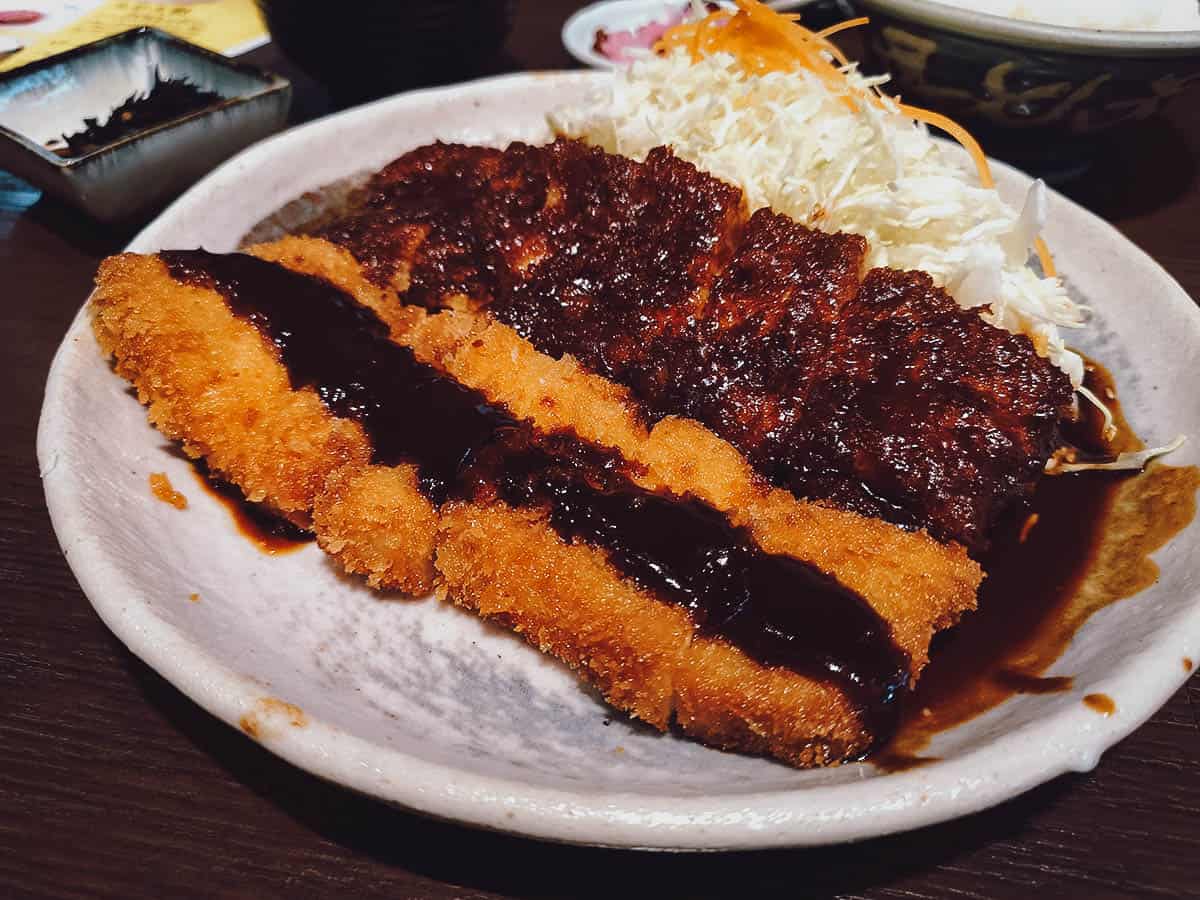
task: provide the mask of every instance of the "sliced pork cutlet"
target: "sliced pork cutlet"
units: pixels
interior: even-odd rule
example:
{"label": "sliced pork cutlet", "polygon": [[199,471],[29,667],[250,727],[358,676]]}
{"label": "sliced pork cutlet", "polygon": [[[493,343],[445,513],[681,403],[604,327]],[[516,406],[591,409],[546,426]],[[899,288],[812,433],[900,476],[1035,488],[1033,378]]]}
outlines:
{"label": "sliced pork cutlet", "polygon": [[983,550],[992,527],[1008,508],[1031,495],[1058,440],[1059,420],[1069,412],[1073,391],[1067,375],[1035,351],[1030,339],[987,324],[974,310],[964,310],[926,274],[881,268],[870,271],[854,299],[843,308],[822,365],[781,392],[783,397],[803,395],[802,416],[772,432],[753,454],[762,470],[790,472],[788,486],[799,496],[830,500],[841,507],[902,523],[924,526],[941,539],[956,539],[972,549]]}
{"label": "sliced pork cutlet", "polygon": [[[574,355],[590,368],[629,387],[653,420],[673,413],[697,419],[741,450],[764,477],[804,498],[818,499],[983,549],[992,526],[1008,506],[1030,494],[1056,441],[1058,419],[1068,408],[1072,392],[1066,375],[1036,353],[1030,341],[989,325],[974,311],[964,311],[924,274],[880,269],[859,280],[868,244],[860,236],[821,233],[762,209],[752,217],[726,265],[718,248],[701,259],[720,273],[714,280],[680,278],[692,249],[717,233],[711,217],[692,230],[665,216],[661,228],[647,220],[618,239],[536,274],[525,285],[499,299],[491,310],[545,353]],[[692,195],[675,208],[681,220],[721,207],[694,201],[720,183],[697,172]],[[664,151],[650,171],[680,172],[679,164]],[[659,176],[662,192],[680,193],[669,177]]]}
{"label": "sliced pork cutlet", "polygon": [[[685,367],[671,373],[677,396],[655,406],[660,414],[680,407],[736,446],[762,475],[797,495],[913,527],[926,528],[939,539],[957,541],[976,551],[984,549],[989,531],[1007,508],[1031,494],[1056,443],[1058,422],[1072,400],[1068,377],[1036,352],[1028,339],[988,325],[975,311],[964,310],[925,274],[875,268],[855,290],[852,275],[867,246],[861,239],[838,235],[817,237],[803,227],[774,216],[753,223],[746,240],[713,290],[712,315],[699,324],[695,351],[705,364],[695,376]],[[663,354],[674,362],[681,354]]]}
{"label": "sliced pork cutlet", "polygon": [[363,208],[321,232],[321,236],[348,249],[364,267],[372,280],[396,291],[405,302],[429,308],[458,307],[476,308],[490,302],[498,292],[524,279],[528,271],[561,251],[572,252],[590,221],[593,231],[603,232],[618,211],[605,201],[616,171],[639,164],[594,150],[579,142],[561,140],[545,148],[517,142],[503,150],[439,143],[416,149],[389,164],[368,182]]}
{"label": "sliced pork cutlet", "polygon": [[661,336],[646,347],[641,363],[653,371],[667,364],[668,371],[660,389],[644,397],[655,418],[678,413],[706,423],[736,445],[751,450],[758,448],[781,423],[803,415],[801,395],[790,405],[781,403],[780,388],[797,373],[810,373],[824,362],[830,334],[843,308],[856,293],[867,247],[864,238],[845,234],[828,234],[803,227],[786,217],[762,208],[751,217],[735,253],[716,279],[707,304],[682,329]]}
{"label": "sliced pork cutlet", "polygon": [[694,328],[694,341],[648,354],[671,364],[670,390],[647,400],[658,415],[681,412],[703,422],[742,451],[760,473],[796,494],[909,526],[929,528],[937,537],[981,549],[993,524],[1008,506],[1031,493],[1056,442],[1057,422],[1072,400],[1066,375],[1035,352],[1029,340],[989,325],[974,311],[964,310],[924,273],[873,269],[860,285],[858,275],[868,246],[862,237],[818,232],[761,209],[752,219],[734,257],[715,284],[707,311]]}
{"label": "sliced pork cutlet", "polygon": [[[656,428],[683,427],[672,435],[638,437],[634,421],[624,423],[638,460],[578,437],[595,422],[549,419],[550,408],[570,409],[547,365],[573,384],[595,381],[592,402],[611,406],[622,395],[563,364],[539,356],[489,382],[503,404],[417,357],[423,334],[440,357],[447,337],[455,349],[455,372],[483,374],[489,346],[497,357],[534,353],[510,330],[474,312],[415,313],[409,334],[390,331],[373,313],[379,293],[338,249],[311,239],[290,239],[247,256],[171,250],[157,258],[123,255],[105,263],[93,309],[97,335],[152,407],[153,421],[233,477],[251,497],[303,515],[307,509],[320,544],[350,570],[367,573],[375,584],[427,591],[436,559],[442,581],[457,602],[508,626],[575,668],[613,703],[661,729],[674,720],[684,731],[719,747],[771,753],[797,765],[826,764],[861,755],[891,729],[899,695],[921,670],[933,629],[949,624],[972,603],[980,572],[958,549],[853,514],[800,503],[781,490],[768,494],[731,449],[694,424],[671,418]],[[531,366],[555,404],[534,406],[538,421],[519,419],[507,403],[523,404]],[[712,500],[745,513],[745,525],[702,498],[723,482],[747,501]],[[464,331],[454,320],[475,318],[482,331]],[[595,421],[620,422],[623,411],[613,408]]]}
{"label": "sliced pork cutlet", "polygon": [[362,209],[320,231],[320,236],[349,250],[364,268],[370,281],[394,290],[408,303],[436,309],[459,301],[477,305],[491,298],[494,285],[475,223],[475,209],[504,157],[504,151],[488,148],[438,143],[406,153],[373,176],[366,189],[367,197]]}
{"label": "sliced pork cutlet", "polygon": [[624,157],[615,157],[577,141],[561,139],[545,147],[516,143],[507,148],[495,173],[477,199],[474,223],[484,252],[491,255],[497,280],[496,297],[505,294],[562,256],[575,256],[588,244],[621,224],[623,212],[613,200],[614,186],[629,181],[641,165]]}
{"label": "sliced pork cutlet", "polygon": [[746,223],[742,193],[658,147],[642,164],[571,140],[542,147],[515,144],[505,151],[438,144],[411,152],[374,178],[367,210],[327,235],[350,249],[376,281],[385,270],[406,303],[488,310],[551,357],[574,356],[588,369],[630,388],[650,421],[675,413],[697,419],[739,448],[765,477],[801,496],[824,500],[983,549],[989,529],[1008,506],[1031,492],[1056,441],[1056,422],[1070,401],[1070,384],[1025,339],[992,327],[919,275],[879,270],[859,289],[866,242],[858,236],[820,233],[765,210]]}
{"label": "sliced pork cutlet", "polygon": [[745,219],[742,192],[696,170],[664,149],[654,150],[643,164],[572,140],[561,139],[543,148],[516,142],[504,151],[445,144],[419,148],[394,161],[369,182],[365,207],[320,235],[348,249],[366,269],[369,278],[396,291],[402,302],[430,308],[478,308],[491,304],[497,316],[525,333],[539,332],[546,352],[584,354],[595,370],[608,376],[642,376],[648,367],[634,363],[647,339],[682,329],[707,300],[707,293]]}
{"label": "sliced pork cutlet", "polygon": [[745,219],[745,204],[741,191],[697,170],[662,147],[654,150],[639,164],[572,141],[559,141],[548,150],[562,179],[565,211],[559,229],[552,233],[553,253],[505,286],[489,311],[551,356],[573,355],[595,372],[628,385],[643,399],[657,395],[666,383],[667,370],[647,356],[647,349],[667,336],[686,333],[699,312],[704,309],[714,279],[727,260]]}

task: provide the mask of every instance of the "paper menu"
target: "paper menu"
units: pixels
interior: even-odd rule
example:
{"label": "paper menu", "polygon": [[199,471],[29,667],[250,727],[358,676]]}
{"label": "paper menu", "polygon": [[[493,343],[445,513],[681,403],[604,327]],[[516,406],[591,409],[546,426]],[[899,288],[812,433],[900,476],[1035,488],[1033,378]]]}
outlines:
{"label": "paper menu", "polygon": [[0,26],[0,38],[12,38],[23,43],[23,49],[0,58],[0,72],[139,26],[153,26],[211,50],[229,55],[239,54],[268,41],[268,32],[253,0],[194,0],[188,3],[156,2],[149,0],[0,0],[0,12],[18,9],[43,13],[42,20],[24,25]]}

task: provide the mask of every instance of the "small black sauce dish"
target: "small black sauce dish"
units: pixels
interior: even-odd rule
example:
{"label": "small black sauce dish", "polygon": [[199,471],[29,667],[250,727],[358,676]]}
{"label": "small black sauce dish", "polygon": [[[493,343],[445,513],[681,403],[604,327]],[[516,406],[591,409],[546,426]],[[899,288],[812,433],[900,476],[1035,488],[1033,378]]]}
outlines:
{"label": "small black sauce dish", "polygon": [[[0,74],[0,166],[104,222],[125,221],[151,214],[226,158],[284,127],[291,100],[291,85],[286,79],[230,60],[155,29],[139,27]],[[116,110],[123,110],[128,128],[103,128]],[[173,102],[138,103],[148,94],[161,102],[165,82]],[[90,131],[99,141],[82,139]]]}

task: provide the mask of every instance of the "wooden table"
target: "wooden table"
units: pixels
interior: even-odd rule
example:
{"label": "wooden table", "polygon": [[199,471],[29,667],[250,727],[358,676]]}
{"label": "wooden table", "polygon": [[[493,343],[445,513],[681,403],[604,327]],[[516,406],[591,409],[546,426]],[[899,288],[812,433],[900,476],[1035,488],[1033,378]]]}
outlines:
{"label": "wooden table", "polygon": [[[728,855],[680,856],[556,847],[428,821],[328,785],[285,764],[197,707],[126,651],[93,613],[61,556],[46,513],[34,455],[35,432],[46,371],[57,344],[86,294],[99,258],[121,248],[130,235],[99,226],[0,174],[0,316],[6,397],[0,413],[0,897],[365,896],[471,897],[576,895],[941,897],[1200,896],[1200,691],[1195,680],[1134,735],[1110,751],[1092,774],[1063,777],[991,811],[921,831],[833,849]],[[1195,296],[1200,296],[1200,120],[1194,95],[1107,150],[1087,185],[1067,191],[1113,223],[1160,261]],[[568,65],[556,33],[572,3],[526,0],[509,46],[512,65],[546,68]],[[319,114],[327,108],[318,88],[298,77],[297,118]],[[295,74],[267,47],[255,59]]]}

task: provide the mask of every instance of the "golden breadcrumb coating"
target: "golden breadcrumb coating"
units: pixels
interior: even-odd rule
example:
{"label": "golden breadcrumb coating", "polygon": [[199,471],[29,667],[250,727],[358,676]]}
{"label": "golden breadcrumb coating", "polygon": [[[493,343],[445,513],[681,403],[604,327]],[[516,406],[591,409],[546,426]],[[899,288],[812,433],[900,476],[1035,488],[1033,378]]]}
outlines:
{"label": "golden breadcrumb coating", "polygon": [[721,640],[697,639],[687,648],[675,678],[675,722],[682,732],[713,747],[747,753],[768,754],[801,768],[831,765],[860,756],[870,748],[873,737],[858,711],[843,692],[828,682],[801,676],[786,669],[763,667],[738,649]]}
{"label": "golden breadcrumb coating", "polygon": [[788,491],[767,486],[733,447],[694,421],[668,417],[647,432],[623,388],[585,370],[569,356],[556,360],[540,353],[510,328],[473,313],[445,312],[415,322],[402,339],[418,355],[545,431],[570,428],[587,440],[619,450],[624,458],[645,467],[633,480],[644,487],[697,496],[725,513],[734,524],[748,528],[763,549],[808,560],[864,596],[891,625],[897,642],[909,653],[916,673],[924,666],[933,631],[953,624],[966,611],[973,608],[983,572],[960,545],[939,543],[923,532],[908,532],[883,521],[795,499]]}
{"label": "golden breadcrumb coating", "polygon": [[293,391],[286,371],[255,327],[233,315],[218,292],[175,282],[157,257],[122,254],[103,261],[91,303],[94,330],[101,347],[114,357],[116,372],[134,384],[152,422],[166,436],[180,441],[190,457],[204,457],[215,474],[240,486],[249,500],[265,503],[300,524],[307,523],[314,499],[330,472],[343,464],[365,464],[370,458],[370,444],[358,424],[331,416],[313,390]]}
{"label": "golden breadcrumb coating", "polygon": [[320,547],[334,557],[347,572],[365,575],[371,587],[397,589],[416,596],[429,593],[434,587],[433,554],[439,513],[420,491],[415,467],[408,465],[390,467],[374,465],[366,468],[344,467],[336,471],[327,479],[324,491],[315,498],[313,525]]}
{"label": "golden breadcrumb coating", "polygon": [[[435,511],[417,488],[414,466],[368,467],[372,448],[359,424],[332,416],[312,389],[294,390],[272,347],[254,326],[233,314],[217,291],[174,281],[159,258],[124,254],[103,261],[91,303],[94,330],[101,347],[114,357],[116,371],[134,384],[153,424],[167,437],[179,440],[190,457],[204,457],[213,473],[239,486],[248,499],[265,504],[303,527],[311,527],[315,504],[329,485],[330,495],[319,508],[324,528],[317,528],[319,541],[348,571],[366,575],[370,582],[422,595],[433,587],[432,550],[436,525]],[[284,260],[302,272],[320,267],[321,274],[345,287],[354,285],[353,270],[337,271],[316,255]]]}
{"label": "golden breadcrumb coating", "polygon": [[718,747],[771,754],[797,765],[827,764],[863,753],[871,740],[854,708],[835,686],[784,669],[763,667],[726,642],[696,637],[689,615],[680,607],[665,603],[618,575],[604,551],[559,538],[540,511],[451,502],[442,509],[436,562],[449,596],[460,605],[516,631],[537,648],[560,659],[601,692],[609,703],[664,731],[674,720],[685,733]]}
{"label": "golden breadcrumb coating", "polygon": [[244,251],[261,259],[278,263],[294,271],[319,277],[349,293],[361,304],[368,307],[395,330],[405,331],[409,322],[424,315],[424,311],[419,308],[401,304],[394,291],[377,286],[365,277],[361,266],[347,250],[327,241],[300,236],[289,236],[277,240],[248,247]]}
{"label": "golden breadcrumb coating", "polygon": [[[454,501],[436,511],[419,489],[415,467],[370,465],[371,444],[357,423],[332,417],[311,389],[294,390],[273,349],[252,325],[234,315],[216,291],[174,282],[159,259],[124,254],[102,264],[92,305],[96,336],[148,405],[152,422],[248,495],[314,528],[320,545],[348,571],[364,575],[373,586],[424,594],[438,578],[453,601],[518,631],[534,645],[566,662],[616,706],[660,729],[671,726],[716,747],[770,754],[799,766],[830,764],[863,753],[872,739],[853,704],[835,685],[781,668],[764,667],[725,641],[698,637],[687,612],[634,585],[609,563],[605,551],[561,539],[538,510]],[[404,306],[367,280],[348,253],[317,238],[290,238],[251,249],[255,255],[327,279],[376,311],[415,354],[545,431],[570,428],[584,439],[621,451],[642,487],[701,497],[749,530],[763,549],[808,560],[860,593],[891,626],[896,643],[910,655],[914,677],[925,663],[932,634],[972,607],[981,572],[962,549],[876,520],[806,502],[764,484],[735,449],[693,421],[668,418],[647,430],[624,389],[583,370],[572,358],[552,359],[485,314],[453,309],[434,314]]]}
{"label": "golden breadcrumb coating", "polygon": [[[927,662],[929,642],[936,630],[951,626],[973,606],[983,572],[960,545],[939,543],[923,532],[908,532],[883,521],[797,499],[787,491],[765,485],[735,448],[696,422],[669,416],[647,431],[626,389],[586,370],[568,355],[556,360],[540,352],[508,326],[496,322],[485,313],[450,310],[435,314],[383,304],[381,308],[396,338],[413,349],[415,354],[545,431],[570,428],[586,440],[619,450],[624,458],[645,467],[633,480],[644,487],[697,496],[727,514],[734,524],[748,528],[763,549],[808,560],[858,592],[891,624],[896,641],[909,655],[916,675]],[[317,237],[288,239],[289,253],[277,253],[267,244],[254,249],[356,291],[353,257]],[[347,534],[343,550],[363,562],[379,556],[369,548],[353,553],[355,535]],[[370,570],[373,583],[400,588],[385,569]],[[354,508],[339,511],[338,519],[351,524],[358,518]],[[375,286],[369,286],[362,302],[376,309]]]}
{"label": "golden breadcrumb coating", "polygon": [[673,705],[673,674],[694,627],[684,609],[666,604],[617,575],[603,553],[583,544],[566,545],[545,522],[540,510],[451,502],[442,507],[437,553],[438,571],[453,601],[518,632],[537,648],[563,661],[601,691],[609,702],[661,730],[668,726]]}

